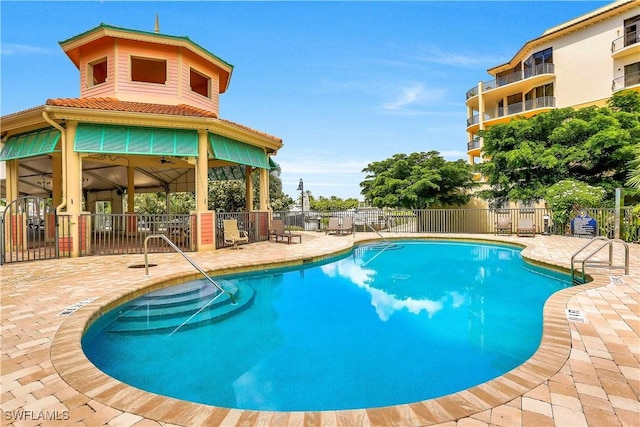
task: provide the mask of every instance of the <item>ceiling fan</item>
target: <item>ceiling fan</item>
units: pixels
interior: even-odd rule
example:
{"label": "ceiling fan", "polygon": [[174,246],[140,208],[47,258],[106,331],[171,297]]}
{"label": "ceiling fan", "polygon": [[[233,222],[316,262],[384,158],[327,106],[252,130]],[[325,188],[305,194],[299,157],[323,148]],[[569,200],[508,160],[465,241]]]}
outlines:
{"label": "ceiling fan", "polygon": [[175,162],[171,160],[168,160],[164,157],[166,156],[162,156],[160,160],[160,163],[163,164],[174,164]]}

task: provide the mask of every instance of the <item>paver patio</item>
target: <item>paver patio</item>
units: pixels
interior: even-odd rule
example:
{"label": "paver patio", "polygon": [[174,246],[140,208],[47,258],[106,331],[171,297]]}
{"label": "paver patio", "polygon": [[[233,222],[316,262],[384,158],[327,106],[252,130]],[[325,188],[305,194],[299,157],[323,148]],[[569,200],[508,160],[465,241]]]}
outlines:
{"label": "paver patio", "polygon": [[[544,337],[537,353],[527,362],[503,376],[482,385],[449,396],[406,405],[348,411],[304,412],[267,412],[245,411],[189,403],[144,392],[109,378],[84,358],[78,341],[86,324],[100,311],[126,294],[139,294],[145,288],[195,274],[195,270],[179,254],[150,254],[150,262],[157,264],[146,278],[144,269],[128,267],[145,263],[142,255],[90,257],[9,264],[1,267],[1,425],[29,426],[38,425],[118,426],[213,425],[332,426],[336,425],[551,426],[640,426],[640,245],[631,244],[631,275],[624,275],[621,270],[587,269],[595,280],[589,284],[559,291],[550,298],[545,307]],[[378,237],[372,233],[358,233],[354,236],[335,236],[305,232],[301,244],[282,245],[271,241],[247,245],[241,250],[228,249],[190,255],[205,271],[226,271],[270,263],[292,264],[349,249],[355,242]],[[446,235],[407,234],[403,237],[464,238],[511,242],[526,245],[522,255],[532,260],[566,268],[573,253],[585,243],[584,239],[556,236],[517,237],[512,236]],[[566,309],[580,310],[584,321],[567,320]],[[60,316],[67,308],[84,305],[71,314]],[[404,236],[400,234],[384,233],[386,238]]]}

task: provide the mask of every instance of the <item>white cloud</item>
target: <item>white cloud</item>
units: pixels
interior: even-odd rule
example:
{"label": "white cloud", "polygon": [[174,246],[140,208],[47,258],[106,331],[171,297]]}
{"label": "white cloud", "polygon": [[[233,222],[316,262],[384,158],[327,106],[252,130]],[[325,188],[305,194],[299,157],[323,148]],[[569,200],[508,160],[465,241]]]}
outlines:
{"label": "white cloud", "polygon": [[16,44],[6,43],[2,43],[0,46],[0,54],[9,56],[20,55],[48,54],[57,54],[58,52],[51,49],[36,46]]}
{"label": "white cloud", "polygon": [[467,54],[453,52],[447,51],[443,51],[440,47],[434,46],[423,46],[418,48],[416,53],[414,54],[414,58],[419,61],[425,63],[432,63],[442,65],[446,65],[462,67],[475,67],[491,64],[499,63],[505,59],[492,56],[481,55],[476,52]]}
{"label": "white cloud", "polygon": [[406,86],[400,90],[400,92],[394,100],[383,104],[383,108],[386,110],[394,111],[406,109],[407,107],[441,100],[445,92],[443,89],[428,89],[421,83],[413,83],[410,85]]}

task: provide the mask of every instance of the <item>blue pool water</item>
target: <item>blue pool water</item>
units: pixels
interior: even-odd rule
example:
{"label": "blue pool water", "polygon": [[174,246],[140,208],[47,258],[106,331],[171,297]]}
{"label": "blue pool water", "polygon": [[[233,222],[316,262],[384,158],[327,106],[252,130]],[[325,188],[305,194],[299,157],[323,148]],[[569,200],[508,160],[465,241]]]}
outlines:
{"label": "blue pool water", "polygon": [[256,410],[333,410],[385,406],[429,399],[459,391],[495,378],[526,361],[537,349],[541,337],[543,304],[552,293],[569,285],[568,276],[524,263],[517,248],[489,244],[431,241],[401,241],[387,251],[360,245],[352,253],[295,269],[277,269],[225,277],[223,281],[249,286],[255,291],[252,302],[223,321],[182,328],[170,336],[170,329],[138,333],[113,333],[112,322],[123,309],[117,309],[99,319],[83,337],[83,348],[89,359],[107,374],[141,389],[186,400],[220,406]]}

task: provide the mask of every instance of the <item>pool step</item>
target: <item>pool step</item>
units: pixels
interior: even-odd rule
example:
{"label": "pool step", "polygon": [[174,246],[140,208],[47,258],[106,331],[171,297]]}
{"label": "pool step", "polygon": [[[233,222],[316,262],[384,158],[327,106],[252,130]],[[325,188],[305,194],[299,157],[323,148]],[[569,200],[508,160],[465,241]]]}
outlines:
{"label": "pool step", "polygon": [[[222,281],[216,282],[233,295],[233,300],[227,292],[219,296],[220,291],[205,280],[174,286],[150,293],[134,300],[124,307],[110,328],[108,332],[119,333],[126,333],[152,331],[173,330],[189,320],[183,327],[189,327],[204,322],[214,322],[223,320],[247,307],[253,301],[254,293],[252,288],[246,285],[236,285],[230,282]],[[198,314],[193,315],[202,309]]]}

